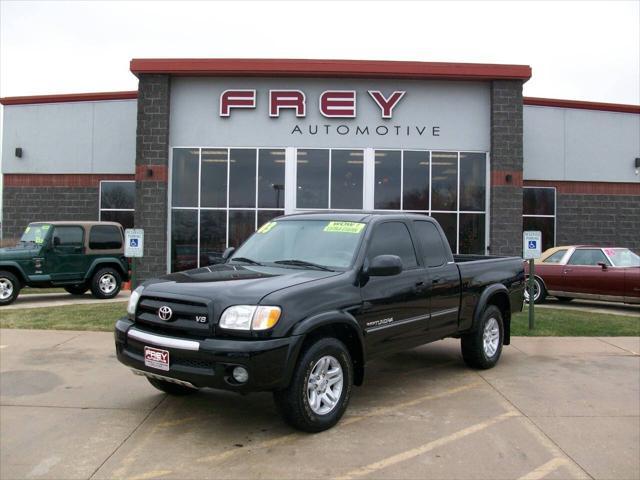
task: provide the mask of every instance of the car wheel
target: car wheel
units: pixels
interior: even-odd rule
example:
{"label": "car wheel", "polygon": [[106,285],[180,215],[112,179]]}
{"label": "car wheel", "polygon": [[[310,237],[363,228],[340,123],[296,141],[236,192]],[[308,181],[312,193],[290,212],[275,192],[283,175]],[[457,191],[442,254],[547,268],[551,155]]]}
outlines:
{"label": "car wheel", "polygon": [[498,361],[500,357],[502,349],[504,336],[502,315],[499,309],[493,305],[489,305],[484,311],[481,317],[478,327],[475,331],[461,337],[461,346],[463,359],[467,365],[473,368],[482,369],[492,368]]}
{"label": "car wheel", "polygon": [[107,267],[97,271],[92,278],[91,285],[91,290],[94,297],[101,299],[109,299],[115,297],[120,291],[122,284],[121,277],[117,270]]}
{"label": "car wheel", "polygon": [[147,377],[148,382],[159,390],[171,395],[178,396],[183,396],[192,394],[198,391],[198,389],[159,379]]}
{"label": "car wheel", "polygon": [[574,299],[571,297],[555,297],[557,298],[559,302],[566,303],[570,302]]}
{"label": "car wheel", "polygon": [[0,271],[0,306],[8,305],[14,302],[18,295],[21,287],[19,282],[17,278],[13,273],[6,271]]}
{"label": "car wheel", "polygon": [[69,294],[76,295],[83,295],[90,288],[86,285],[72,285],[74,286],[69,286],[65,287],[65,289]]}
{"label": "car wheel", "polygon": [[[536,304],[543,303],[546,298],[547,294],[546,289],[538,277],[534,277],[534,303]],[[530,298],[529,291],[529,280],[527,277],[525,286],[524,295],[525,302],[529,302]]]}
{"label": "car wheel", "polygon": [[291,383],[286,389],[274,393],[275,403],[285,421],[295,428],[308,432],[319,432],[329,429],[338,422],[346,410],[350,397],[353,380],[353,365],[347,348],[342,342],[335,338],[323,338],[310,345],[301,355],[294,371]]}

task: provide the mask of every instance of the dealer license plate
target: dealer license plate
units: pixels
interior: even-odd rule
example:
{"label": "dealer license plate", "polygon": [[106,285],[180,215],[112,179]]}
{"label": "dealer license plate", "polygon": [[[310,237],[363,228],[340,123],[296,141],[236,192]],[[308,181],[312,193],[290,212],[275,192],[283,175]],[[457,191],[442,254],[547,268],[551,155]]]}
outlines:
{"label": "dealer license plate", "polygon": [[145,366],[161,370],[169,371],[169,351],[146,346],[145,345],[144,350]]}

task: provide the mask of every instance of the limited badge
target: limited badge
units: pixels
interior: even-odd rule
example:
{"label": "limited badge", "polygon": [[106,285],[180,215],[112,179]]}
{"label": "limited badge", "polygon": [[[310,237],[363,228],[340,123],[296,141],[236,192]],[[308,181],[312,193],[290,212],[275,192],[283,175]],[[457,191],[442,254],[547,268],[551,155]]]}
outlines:
{"label": "limited badge", "polygon": [[341,222],[333,221],[328,223],[328,224],[324,229],[325,232],[348,233],[354,234],[358,234],[364,229],[365,225],[364,223],[352,222]]}

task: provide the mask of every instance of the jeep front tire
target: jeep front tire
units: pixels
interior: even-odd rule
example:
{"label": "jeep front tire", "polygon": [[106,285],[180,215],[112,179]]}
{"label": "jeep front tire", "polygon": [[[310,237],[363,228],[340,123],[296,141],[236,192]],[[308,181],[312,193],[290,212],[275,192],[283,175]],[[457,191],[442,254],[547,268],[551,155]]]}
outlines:
{"label": "jeep front tire", "polygon": [[286,389],[274,392],[274,399],[277,407],[286,422],[298,429],[308,432],[319,432],[329,429],[338,422],[346,410],[350,397],[353,380],[353,366],[349,352],[345,345],[338,339],[329,337],[318,340],[301,353],[290,384]]}
{"label": "jeep front tire", "polygon": [[0,271],[0,306],[8,305],[14,302],[18,296],[21,286],[19,281],[16,276],[12,273],[8,271]]}
{"label": "jeep front tire", "polygon": [[114,298],[120,291],[122,284],[121,276],[117,270],[110,267],[98,269],[94,275],[93,275],[91,283],[91,290],[94,297],[101,299],[107,299]]}

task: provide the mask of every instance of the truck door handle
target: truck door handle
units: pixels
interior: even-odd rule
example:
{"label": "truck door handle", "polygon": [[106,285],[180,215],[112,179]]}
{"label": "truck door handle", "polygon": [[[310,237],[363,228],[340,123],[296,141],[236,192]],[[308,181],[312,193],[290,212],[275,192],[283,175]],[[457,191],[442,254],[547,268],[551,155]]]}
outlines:
{"label": "truck door handle", "polygon": [[565,273],[567,273],[572,271],[572,269],[566,269],[562,272]]}
{"label": "truck door handle", "polygon": [[439,283],[443,280],[440,278],[436,278],[432,280],[432,284],[434,284],[434,285]]}

